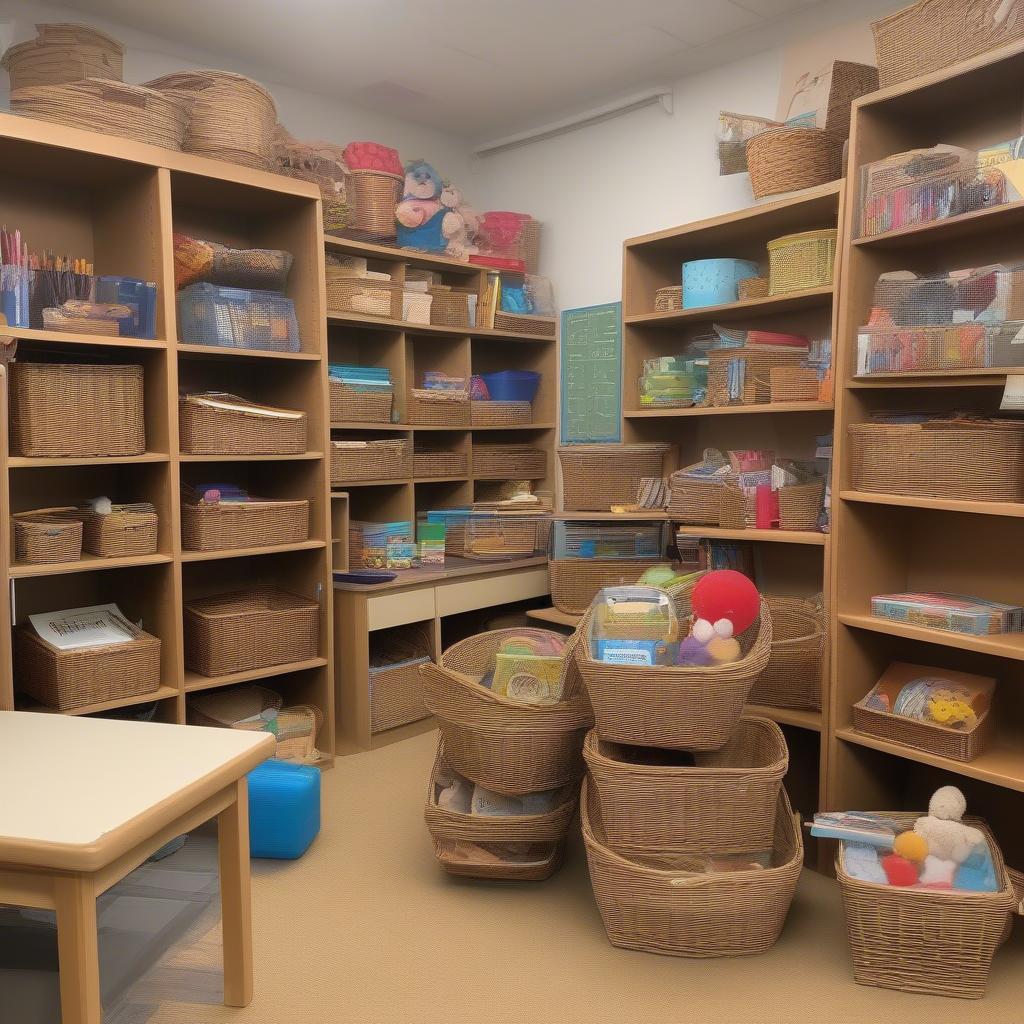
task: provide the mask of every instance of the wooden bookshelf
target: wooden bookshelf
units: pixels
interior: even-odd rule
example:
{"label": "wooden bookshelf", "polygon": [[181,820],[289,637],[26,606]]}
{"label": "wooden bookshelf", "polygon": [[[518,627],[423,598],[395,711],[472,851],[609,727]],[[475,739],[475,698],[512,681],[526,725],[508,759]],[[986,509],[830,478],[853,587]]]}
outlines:
{"label": "wooden bookshelf", "polygon": [[[161,640],[161,684],[154,694],[101,702],[76,710],[74,714],[100,714],[156,702],[158,721],[186,722],[186,693],[254,680],[281,693],[285,704],[312,704],[324,715],[317,743],[327,767],[335,755],[329,477],[325,456],[328,440],[326,314],[323,301],[323,246],[318,189],[306,183],[216,161],[0,113],[0,221],[20,228],[31,249],[69,252],[91,259],[98,273],[133,275],[158,284],[156,339],[150,340],[8,328],[19,339],[18,359],[59,357],[74,363],[109,359],[142,364],[145,374],[146,455],[120,458],[30,458],[9,456],[6,407],[0,417],[4,471],[0,476],[0,511],[7,523],[12,512],[77,503],[103,493],[118,501],[150,501],[156,506],[160,522],[157,553],[146,556],[104,559],[86,555],[78,562],[46,565],[14,565],[9,525],[4,531],[0,559],[7,582],[2,598],[6,620],[24,621],[29,614],[112,600]],[[295,258],[287,289],[299,319],[302,351],[294,354],[219,349],[178,343],[172,236],[177,231],[233,245],[287,249]],[[221,677],[204,677],[185,668],[183,604],[192,598],[246,587],[262,581],[315,599],[320,605],[320,649],[315,660]],[[181,486],[211,475],[239,482],[269,497],[301,497],[311,499],[311,539],[301,544],[211,552],[183,551],[180,530]],[[178,392],[215,388],[307,413],[310,451],[301,456],[193,456],[178,448]],[[11,650],[11,629],[0,630],[0,708],[33,706],[20,689]]]}
{"label": "wooden bookshelf", "polygon": [[[997,410],[1006,371],[999,368],[856,376],[857,328],[868,320],[875,281],[885,271],[935,272],[996,263],[1018,263],[1024,252],[1019,230],[1024,204],[1019,201],[870,237],[858,237],[858,167],[892,154],[942,143],[974,148],[1020,135],[1020,85],[1024,77],[1024,46],[1014,45],[952,68],[864,97],[854,104],[850,145],[850,189],[841,238],[844,272],[836,346],[836,484],[833,502],[833,649],[827,806],[836,808],[921,810],[935,787],[954,783],[966,792],[970,812],[987,817],[1011,864],[1024,866],[1024,839],[1018,826],[1024,807],[1024,648],[1020,634],[976,637],[883,620],[870,615],[871,595],[904,590],[952,591],[1020,603],[1024,596],[1015,556],[1024,543],[1024,504],[867,493],[854,489],[845,450],[848,426],[871,419],[874,412],[969,409],[987,412]],[[856,731],[851,710],[893,660],[996,676],[995,737],[986,751],[972,762],[962,763]]]}

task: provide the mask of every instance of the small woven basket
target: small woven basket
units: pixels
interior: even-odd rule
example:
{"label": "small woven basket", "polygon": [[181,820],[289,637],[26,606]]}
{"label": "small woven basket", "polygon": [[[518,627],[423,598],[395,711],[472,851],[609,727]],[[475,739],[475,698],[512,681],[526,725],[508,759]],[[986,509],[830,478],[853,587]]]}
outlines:
{"label": "small woven basket", "polygon": [[474,478],[498,480],[514,479],[531,480],[543,479],[547,472],[547,452],[530,444],[474,444],[472,446],[472,468]]}
{"label": "small woven basket", "polygon": [[393,244],[396,238],[395,210],[401,198],[403,181],[401,176],[387,172],[365,169],[350,169],[348,182],[351,212],[350,221],[345,234],[368,241]]}
{"label": "small woven basket", "polygon": [[467,329],[470,327],[469,298],[468,293],[452,291],[450,287],[444,286],[439,286],[428,289],[432,299],[430,307],[430,323],[433,325]]}
{"label": "small woven basket", "polygon": [[333,423],[363,422],[376,423],[390,423],[392,419],[393,391],[367,393],[354,390],[340,381],[332,379],[329,382],[330,408],[330,418]]}
{"label": "small woven basket", "polygon": [[405,422],[418,426],[443,426],[462,427],[469,426],[471,421],[470,401],[467,394],[461,394],[458,400],[443,396],[449,393],[413,388],[408,391]]}
{"label": "small woven basket", "polygon": [[528,425],[533,421],[532,403],[523,401],[471,401],[471,426],[509,426]]}
{"label": "small woven basket", "polygon": [[343,147],[327,142],[304,142],[294,139],[278,125],[277,144],[277,169],[279,173],[300,180],[311,182],[319,187],[321,195],[323,227],[326,232],[341,232],[348,226],[350,211],[347,192],[348,170],[343,158]]}
{"label": "small woven basket", "polygon": [[778,489],[777,493],[779,506],[780,529],[791,531],[819,531],[819,520],[823,506],[824,490],[824,480],[811,483],[786,486]]}
{"label": "small woven basket", "polygon": [[842,142],[820,128],[783,126],[769,129],[751,138],[746,145],[747,161],[753,194],[755,199],[825,184],[841,177]]}
{"label": "small woven basket", "polygon": [[77,508],[74,514],[82,520],[84,526],[83,549],[90,554],[100,557],[123,557],[153,554],[158,550],[159,520],[155,506],[150,503],[133,503],[129,504],[113,504],[108,514],[100,515],[90,507]]}
{"label": "small woven basket", "polygon": [[761,276],[740,279],[737,283],[738,297],[739,301],[747,301],[755,299],[767,297],[769,293],[769,280]]}
{"label": "small woven basket", "polygon": [[634,502],[637,498],[642,480],[646,478],[659,478],[665,476],[665,464],[672,450],[670,445],[659,443],[562,446],[558,448],[563,487],[563,507],[565,511],[607,511],[611,505]]}
{"label": "small woven basket", "polygon": [[994,725],[991,714],[987,711],[981,715],[973,728],[961,730],[874,709],[859,701],[852,709],[854,728],[860,732],[960,762],[970,762],[984,752],[994,733]]}
{"label": "small woven basket", "polygon": [[736,529],[740,530],[754,527],[756,523],[756,498],[737,486],[728,485],[719,488],[719,508],[718,527],[725,529]]}
{"label": "small woven basket", "polygon": [[232,396],[217,396],[225,401],[244,408],[232,409],[217,408],[206,403],[203,395],[190,395],[182,398],[179,404],[180,447],[184,454],[303,454],[307,449],[307,414],[260,405]]}
{"label": "small woven basket", "polygon": [[581,822],[594,895],[610,942],[617,947],[656,953],[698,958],[749,955],[765,952],[774,944],[783,928],[803,864],[803,845],[798,816],[794,815],[785,791],[780,790],[777,802],[771,867],[706,874],[701,859],[691,853],[666,857],[627,858],[608,848],[599,799],[588,781],[584,784],[581,802]]}
{"label": "small woven basket", "polygon": [[332,486],[352,481],[373,480],[400,480],[412,476],[411,442],[407,437],[398,439],[369,441],[357,448],[349,447],[343,442],[331,441],[330,475]]}
{"label": "small woven basket", "polygon": [[819,400],[821,385],[816,372],[812,369],[788,366],[774,367],[769,370],[770,403],[797,402],[815,402]]}
{"label": "small woven basket", "polygon": [[670,521],[688,525],[719,525],[724,488],[723,484],[683,478],[680,474],[674,474],[670,480],[670,498],[668,508],[668,516]]}
{"label": "small woven basket", "polygon": [[594,730],[587,735],[583,750],[591,786],[600,800],[606,844],[618,853],[697,853],[712,849],[719,853],[739,853],[771,848],[773,839],[778,798],[789,761],[787,745],[780,728],[768,719],[743,716],[726,745],[718,751],[693,755],[694,766],[666,764],[664,756],[645,757],[644,750],[602,741]]}
{"label": "small woven basket", "polygon": [[500,310],[495,313],[493,327],[495,331],[516,334],[536,335],[546,338],[555,338],[557,333],[557,326],[558,322],[556,318],[537,315],[509,313]]}
{"label": "small woven basket", "polygon": [[245,502],[182,502],[181,509],[182,546],[185,550],[202,551],[236,550],[242,548],[271,546],[304,542],[309,538],[309,520],[310,502],[305,499],[292,500],[256,500]]}
{"label": "small woven basket", "polygon": [[656,312],[662,312],[679,311],[682,307],[682,286],[668,286],[656,289],[654,308]]}
{"label": "small woven basket", "polygon": [[52,24],[36,24],[37,38],[9,47],[4,54],[0,64],[9,73],[11,93],[27,87],[65,84],[91,78],[118,81],[123,80],[123,57],[125,48],[119,41],[91,27],[77,24]]}
{"label": "small woven basket", "polygon": [[767,246],[769,261],[769,294],[776,295],[796,291],[828,286],[833,283],[837,235],[837,229],[832,228],[787,235],[768,241]]}
{"label": "small woven basket", "polygon": [[822,677],[827,643],[827,631],[821,607],[810,601],[797,598],[766,596],[766,601],[772,617],[773,637],[768,665],[750,692],[749,702],[764,706],[821,710]]}
{"label": "small woven basket", "polygon": [[645,559],[641,560],[568,558],[570,559],[551,559],[549,563],[551,598],[555,608],[567,614],[584,614],[599,591],[606,587],[635,584],[642,575],[654,565],[664,564],[664,559]]}
{"label": "small woven basket", "polygon": [[468,473],[469,460],[468,453],[433,447],[417,447],[413,453],[413,477],[418,478],[447,477],[465,477]]}
{"label": "small woven basket", "polygon": [[17,564],[50,564],[80,560],[82,551],[83,525],[81,519],[75,518],[73,508],[61,507],[41,509],[12,514],[14,559]]}
{"label": "small woven basket", "polygon": [[395,319],[400,319],[402,314],[402,288],[384,279],[354,275],[349,272],[339,272],[329,265],[326,278],[326,299],[329,312],[349,312],[367,316]]}
{"label": "small woven basket", "polygon": [[[799,367],[806,358],[806,350],[788,350],[782,347],[775,351],[754,348],[743,347],[712,350],[708,352],[707,404],[716,407],[735,405],[766,404],[771,400],[771,371],[779,367]],[[730,388],[729,366],[736,362],[742,362],[744,376],[742,392],[734,396]]]}

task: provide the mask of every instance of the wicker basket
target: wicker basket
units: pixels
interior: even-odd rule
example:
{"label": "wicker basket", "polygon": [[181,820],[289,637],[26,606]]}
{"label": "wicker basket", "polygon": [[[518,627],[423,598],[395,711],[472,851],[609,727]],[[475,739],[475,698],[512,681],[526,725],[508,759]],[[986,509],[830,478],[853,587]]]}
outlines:
{"label": "wicker basket", "polygon": [[304,454],[307,449],[307,417],[305,412],[275,409],[229,395],[212,396],[214,401],[229,403],[240,408],[224,409],[207,404],[210,396],[200,394],[183,397],[179,406],[180,449],[185,454]]}
{"label": "wicker basket", "polygon": [[824,490],[824,480],[810,483],[787,486],[778,489],[777,494],[779,506],[780,529],[790,531],[819,531],[819,521],[823,506]]}
{"label": "wicker basket", "polygon": [[682,306],[682,287],[677,285],[664,287],[656,289],[654,308],[656,312],[668,312],[681,310]]}
{"label": "wicker basket", "polygon": [[372,423],[390,423],[392,419],[393,391],[377,392],[372,393],[355,391],[340,381],[332,379],[329,382],[330,408],[330,418],[333,423],[363,422]]}
{"label": "wicker basket", "polygon": [[583,770],[581,751],[585,732],[594,721],[569,650],[563,668],[563,702],[552,705],[520,704],[492,692],[477,681],[493,668],[496,651],[507,638],[523,634],[523,628],[489,631],[459,642],[444,652],[438,665],[421,665],[426,708],[437,717],[449,764],[471,781],[497,792],[516,795],[551,789],[577,781]]}
{"label": "wicker basket", "polygon": [[[743,657],[734,663],[712,667],[619,665],[593,661],[585,638],[575,645],[577,662],[593,707],[597,733],[600,739],[625,744],[704,752],[719,750],[729,741],[752,687],[768,664],[773,636],[771,617],[767,604],[762,600],[759,620],[738,637]],[[697,578],[669,590],[681,622],[691,620],[690,596]],[[590,637],[590,610],[577,628],[579,638]]]}
{"label": "wicker basket", "polygon": [[299,543],[309,539],[310,503],[307,499],[291,500],[256,500],[245,502],[181,502],[182,548],[193,551],[218,551]]}
{"label": "wicker basket", "polygon": [[529,856],[528,860],[513,859],[509,844],[488,845],[472,843],[464,840],[452,840],[442,839],[434,842],[435,857],[449,875],[499,881],[542,881],[552,876],[561,866],[564,855],[564,843],[526,843],[516,848],[521,855]]}
{"label": "wicker basket", "polygon": [[471,401],[471,425],[475,427],[482,426],[512,426],[529,425],[533,419],[532,403],[524,401]]}
{"label": "wicker basket", "polygon": [[175,99],[149,88],[96,78],[88,78],[72,83],[56,85],[42,85],[19,89],[11,94],[10,103],[13,112],[50,122],[116,136],[173,150],[182,150],[188,119],[187,110]]}
{"label": "wicker basket", "polygon": [[756,199],[824,184],[841,177],[841,162],[842,142],[819,128],[782,126],[767,130],[751,138],[746,145],[747,161],[753,194]]}
{"label": "wicker basket", "polygon": [[17,564],[48,564],[77,561],[81,559],[83,528],[82,519],[74,517],[74,508],[60,507],[40,509],[12,514],[14,559]]}
{"label": "wicker basket", "polygon": [[201,70],[174,73],[148,82],[147,86],[179,101],[188,114],[188,125],[183,148],[188,152],[264,170],[274,170],[276,162],[277,113],[273,98],[262,85],[242,75],[220,70]]}
{"label": "wicker basket", "polygon": [[[401,480],[412,476],[411,451],[411,441],[405,437],[399,439],[375,440],[360,442],[331,442],[330,475],[332,486],[349,482],[368,480]],[[356,443],[360,447],[351,447]]]}
{"label": "wicker basket", "polygon": [[594,730],[587,735],[583,751],[592,790],[600,799],[606,845],[619,853],[697,853],[709,850],[725,854],[768,849],[772,846],[779,792],[788,767],[788,749],[781,729],[768,719],[743,716],[726,745],[717,752],[694,755],[695,765],[667,764],[664,755],[645,756],[645,751],[602,741]]}
{"label": "wicker basket", "polygon": [[872,24],[880,87],[884,88],[943,69],[1024,37],[1024,19],[1011,11],[1009,17],[997,22],[995,16],[998,6],[994,3],[980,4],[971,0],[921,0]]}
{"label": "wicker basket", "polygon": [[401,199],[403,180],[400,175],[368,169],[350,169],[348,182],[351,213],[349,225],[345,232],[347,236],[360,238],[367,241],[393,244],[396,238],[395,210]]}
{"label": "wicker basket", "polygon": [[268,586],[259,586],[248,590],[216,595],[188,602],[184,606],[185,660],[187,667],[206,676],[215,676],[281,664],[311,660],[317,657],[319,636],[319,607],[314,600]]}
{"label": "wicker basket", "polygon": [[76,710],[94,704],[153,693],[159,688],[161,641],[125,621],[124,626],[131,631],[132,639],[128,642],[97,647],[60,650],[41,638],[31,626],[17,626],[14,632],[14,663],[18,690],[47,706],[62,711]]}
{"label": "wicker basket", "polygon": [[756,527],[756,498],[753,493],[749,493],[737,486],[727,485],[718,488],[719,506],[718,527],[725,529],[735,529],[740,530]]}
{"label": "wicker basket", "polygon": [[817,402],[820,396],[821,384],[816,373],[813,369],[797,367],[774,367],[769,370],[770,403],[799,402]]}
{"label": "wicker basket", "polygon": [[[807,357],[807,350],[780,346],[774,350],[746,347],[718,349],[708,351],[707,404],[716,407],[735,405],[764,404],[771,401],[771,372],[778,367],[800,367]],[[744,379],[742,392],[734,398],[730,393],[729,372],[730,364],[740,361],[744,363]]]}
{"label": "wicker basket", "polygon": [[[668,517],[670,521],[688,525],[719,525],[723,496],[724,484],[683,478],[680,474],[674,474],[670,480],[670,498],[668,508]],[[695,464],[687,469],[692,469],[701,464]]]}
{"label": "wicker basket", "polygon": [[803,846],[798,817],[794,815],[784,790],[780,791],[776,809],[772,865],[768,868],[705,874],[699,860],[692,855],[672,856],[675,866],[646,863],[621,856],[606,845],[600,803],[588,781],[584,783],[581,805],[581,823],[594,895],[610,942],[616,947],[687,957],[710,957],[748,955],[765,952],[774,944],[782,930],[803,864]]}
{"label": "wicker basket", "polygon": [[769,294],[774,295],[832,285],[837,241],[837,229],[832,228],[787,235],[768,241],[767,246],[769,262]]}
{"label": "wicker basket", "polygon": [[158,550],[159,520],[155,506],[150,503],[132,503],[128,504],[114,504],[107,515],[97,514],[91,507],[77,508],[74,514],[84,523],[83,548],[87,553],[100,557],[123,557],[153,554]]}
{"label": "wicker basket", "polygon": [[474,478],[503,480],[508,479],[536,480],[545,478],[547,471],[547,453],[542,449],[536,448],[529,444],[474,444],[472,446],[472,465]]}
{"label": "wicker basket", "polygon": [[549,563],[551,598],[555,607],[564,613],[582,615],[588,610],[593,599],[600,590],[606,587],[634,584],[652,566],[666,563],[664,559],[643,559],[639,560],[570,558],[566,559],[551,559]]}
{"label": "wicker basket", "polygon": [[413,448],[413,474],[415,478],[455,477],[464,478],[468,475],[469,461],[468,452],[454,451],[442,448],[426,447]]}
{"label": "wicker basket", "polygon": [[10,387],[11,455],[38,458],[120,456],[142,455],[146,447],[143,409],[144,371],[141,365],[99,365],[16,362],[9,366]]}
{"label": "wicker basket", "polygon": [[350,272],[338,272],[336,268],[328,266],[326,280],[326,302],[330,313],[347,312],[382,318],[402,319],[402,288],[383,278],[354,275]]}
{"label": "wicker basket", "polygon": [[37,38],[9,47],[4,54],[0,64],[10,75],[10,92],[28,87],[65,84],[89,78],[119,81],[123,80],[123,57],[125,48],[119,41],[91,27],[77,24],[51,24],[36,24]]}
{"label": "wicker basket", "polygon": [[493,330],[513,334],[537,335],[546,338],[555,338],[557,334],[557,318],[536,315],[520,314],[497,311],[494,316]]}
{"label": "wicker basket", "polygon": [[456,401],[448,397],[439,397],[450,393],[413,388],[409,392],[406,405],[406,423],[418,426],[436,426],[469,427],[471,420],[470,402],[467,394],[463,394]]}
{"label": "wicker basket", "polygon": [[[843,847],[840,843],[835,865],[846,919],[855,982],[860,984],[902,991],[965,998],[980,998],[984,995],[994,955],[1008,935],[1017,900],[1000,850],[983,821],[968,817],[963,822],[981,830],[988,840],[999,885],[999,892],[934,891],[885,885],[859,880],[845,872]],[[900,812],[880,812],[911,830],[917,815]]]}
{"label": "wicker basket", "polygon": [[607,511],[611,505],[636,501],[643,478],[659,478],[665,476],[665,463],[671,451],[671,445],[659,443],[642,444],[562,446],[558,448],[563,487],[563,507],[565,511]]}
{"label": "wicker basket", "polygon": [[873,709],[859,702],[852,709],[854,727],[860,732],[928,752],[935,755],[962,762],[970,762],[980,755],[988,745],[994,732],[992,716],[988,711],[982,714],[972,729],[965,730],[943,727],[933,723]]}
{"label": "wicker basket", "polygon": [[469,302],[469,293],[452,291],[449,286],[436,286],[429,289],[432,300],[430,307],[430,321],[432,325],[469,329],[470,325]]}
{"label": "wicker basket", "polygon": [[822,609],[811,601],[795,598],[767,596],[766,601],[772,617],[773,637],[768,665],[750,693],[748,702],[764,706],[821,710],[822,679],[827,641],[827,632]]}
{"label": "wicker basket", "polygon": [[740,279],[737,283],[738,297],[739,301],[747,301],[767,297],[769,293],[769,280],[761,276]]}
{"label": "wicker basket", "polygon": [[372,634],[369,673],[370,732],[375,734],[424,719],[429,715],[423,700],[423,685],[419,670],[420,665],[430,661],[431,640],[426,623],[396,627]]}
{"label": "wicker basket", "polygon": [[277,169],[279,173],[300,180],[311,182],[319,187],[321,195],[323,227],[326,233],[341,232],[348,226],[350,215],[348,196],[348,170],[344,160],[342,147],[326,142],[303,142],[292,138],[279,124],[277,136]]}
{"label": "wicker basket", "polygon": [[1015,502],[1024,501],[1024,430],[1015,424],[963,426],[934,421],[926,424],[859,423],[848,427],[850,469],[852,486],[857,490],[926,497]]}

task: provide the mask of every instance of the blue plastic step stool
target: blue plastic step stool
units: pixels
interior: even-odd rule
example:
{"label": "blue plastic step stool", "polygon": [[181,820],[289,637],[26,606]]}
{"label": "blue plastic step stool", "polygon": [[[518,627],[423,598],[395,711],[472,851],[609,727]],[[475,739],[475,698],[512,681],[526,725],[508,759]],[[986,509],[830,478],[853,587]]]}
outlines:
{"label": "blue plastic step stool", "polygon": [[320,831],[320,800],[321,780],[320,771],[314,767],[269,759],[248,774],[250,849],[252,858],[297,859],[304,854]]}

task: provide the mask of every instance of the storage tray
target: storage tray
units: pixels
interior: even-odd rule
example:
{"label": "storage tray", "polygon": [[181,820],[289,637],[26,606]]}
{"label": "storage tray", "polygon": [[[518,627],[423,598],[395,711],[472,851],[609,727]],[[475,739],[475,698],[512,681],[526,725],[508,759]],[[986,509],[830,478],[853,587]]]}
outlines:
{"label": "storage tray", "polygon": [[[182,453],[223,455],[238,454],[304,454],[307,449],[307,417],[305,412],[259,405],[226,393],[208,393],[185,396],[180,403],[180,445]],[[210,401],[234,406],[229,409],[213,406]]]}

